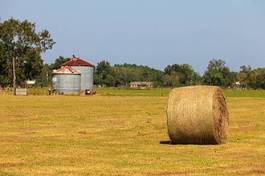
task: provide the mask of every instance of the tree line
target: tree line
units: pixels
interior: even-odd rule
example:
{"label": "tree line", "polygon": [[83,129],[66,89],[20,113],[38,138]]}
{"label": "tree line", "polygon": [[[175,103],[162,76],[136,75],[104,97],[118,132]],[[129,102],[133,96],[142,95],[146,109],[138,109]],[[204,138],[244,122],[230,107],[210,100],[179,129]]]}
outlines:
{"label": "tree line", "polygon": [[[97,85],[111,86],[115,87],[120,86],[128,86],[131,81],[144,81],[153,82],[156,87],[171,87],[195,85],[203,84],[208,85],[215,85],[225,87],[232,87],[240,85],[242,87],[257,89],[265,89],[265,68],[261,68],[253,69],[249,66],[244,65],[240,67],[240,71],[238,72],[231,71],[222,59],[213,59],[209,61],[206,71],[201,75],[195,71],[191,65],[187,64],[174,64],[166,66],[164,70],[160,70],[140,65],[124,63],[125,64],[112,64],[105,60],[100,62],[95,66],[94,79],[94,83]],[[0,21],[0,87],[11,86],[12,82],[12,59],[15,58],[17,83],[22,85],[25,80],[36,80],[38,86],[42,86],[46,87],[51,85],[52,70],[59,68],[61,64],[70,59],[69,58],[61,56],[55,59],[54,63],[46,65],[40,55],[53,47],[55,43],[50,34],[47,30],[36,31],[35,23],[30,22],[26,20],[20,21],[12,18],[5,21]]]}
{"label": "tree line", "polygon": [[95,69],[95,83],[100,85],[113,86],[128,86],[129,83],[133,81],[149,81],[153,82],[155,86],[160,87],[173,87],[195,85],[214,85],[224,87],[235,87],[239,86],[245,88],[261,89],[265,89],[265,68],[253,69],[249,66],[242,65],[239,72],[234,72],[230,70],[230,68],[225,65],[225,61],[218,59],[213,59],[209,61],[207,69],[202,76],[194,71],[193,67],[188,64],[178,64],[168,65],[163,71],[144,66],[132,64],[112,65],[106,61],[102,61],[98,63]]}

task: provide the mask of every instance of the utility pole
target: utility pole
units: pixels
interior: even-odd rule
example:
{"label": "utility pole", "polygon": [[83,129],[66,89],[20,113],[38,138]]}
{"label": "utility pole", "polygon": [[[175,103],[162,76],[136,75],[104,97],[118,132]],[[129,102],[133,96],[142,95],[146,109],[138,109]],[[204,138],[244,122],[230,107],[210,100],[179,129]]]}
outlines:
{"label": "utility pole", "polygon": [[13,70],[13,95],[16,95],[16,71],[15,62],[16,58],[14,57],[12,58]]}

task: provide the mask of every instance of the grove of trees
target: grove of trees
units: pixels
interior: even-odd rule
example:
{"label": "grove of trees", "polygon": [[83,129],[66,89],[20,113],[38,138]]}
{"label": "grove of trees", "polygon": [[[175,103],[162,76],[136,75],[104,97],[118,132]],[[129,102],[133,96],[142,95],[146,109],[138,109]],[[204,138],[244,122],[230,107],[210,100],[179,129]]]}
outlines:
{"label": "grove of trees", "polygon": [[95,84],[103,85],[108,86],[126,86],[132,81],[149,81],[154,82],[154,85],[160,87],[175,87],[180,86],[199,85],[214,85],[224,87],[233,87],[236,82],[240,82],[241,86],[246,88],[259,89],[265,89],[265,68],[260,68],[252,70],[250,66],[241,66],[239,72],[234,72],[230,70],[230,68],[225,65],[225,61],[218,59],[219,60],[213,59],[209,61],[207,69],[202,76],[196,72],[194,70],[191,65],[187,64],[177,64],[169,65],[162,71],[151,68],[147,66],[144,66],[132,64],[112,65],[108,62],[104,60],[98,63],[95,69]]}
{"label": "grove of trees", "polygon": [[[131,81],[146,81],[154,82],[154,85],[158,87],[170,87],[194,85],[202,84],[207,85],[215,85],[225,87],[233,87],[236,82],[240,82],[240,84],[247,88],[260,89],[265,89],[265,68],[252,69],[249,65],[242,65],[239,72],[232,72],[222,59],[213,59],[209,61],[206,71],[201,75],[195,71],[191,65],[187,64],[174,64],[166,66],[163,71],[145,66],[133,64],[117,64],[113,65],[105,60],[99,62],[95,67],[94,78],[94,83],[97,85],[112,86],[128,86]],[[37,33],[35,24],[26,20],[20,21],[12,18],[5,21],[0,21],[0,87],[12,86],[12,59],[16,58],[16,69],[17,83],[21,84],[28,79],[37,81],[37,86],[50,86],[51,82],[52,70],[59,68],[61,64],[70,59],[66,57],[60,56],[51,64],[45,64],[41,57],[41,53],[53,48],[55,43],[48,30],[42,30]]]}
{"label": "grove of trees", "polygon": [[135,81],[151,81],[155,83],[155,85],[160,85],[162,82],[163,72],[146,66],[140,66],[133,64],[126,64],[126,63],[121,65],[117,64],[113,66],[108,62],[106,61],[102,61],[97,64],[97,65],[95,69],[95,77],[94,75],[95,83],[97,84],[109,86],[128,86],[130,82]]}
{"label": "grove of trees", "polygon": [[16,61],[16,70],[17,82],[20,83],[28,79],[37,79],[42,73],[44,65],[41,57],[41,53],[47,50],[52,48],[55,43],[47,30],[43,30],[37,33],[35,24],[28,21],[27,20],[21,21],[12,18],[0,23],[0,84],[4,86],[11,84],[12,78],[12,61],[14,57]]}

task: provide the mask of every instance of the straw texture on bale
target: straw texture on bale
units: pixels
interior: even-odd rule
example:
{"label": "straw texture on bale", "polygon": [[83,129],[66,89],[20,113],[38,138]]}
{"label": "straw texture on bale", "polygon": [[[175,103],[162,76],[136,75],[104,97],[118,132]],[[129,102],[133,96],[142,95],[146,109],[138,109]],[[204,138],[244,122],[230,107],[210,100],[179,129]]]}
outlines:
{"label": "straw texture on bale", "polygon": [[167,123],[169,136],[172,142],[176,144],[220,144],[225,143],[227,138],[228,129],[229,116],[224,95],[222,89],[218,87],[212,86],[188,86],[190,87],[177,88],[172,90],[169,96],[167,111]]}

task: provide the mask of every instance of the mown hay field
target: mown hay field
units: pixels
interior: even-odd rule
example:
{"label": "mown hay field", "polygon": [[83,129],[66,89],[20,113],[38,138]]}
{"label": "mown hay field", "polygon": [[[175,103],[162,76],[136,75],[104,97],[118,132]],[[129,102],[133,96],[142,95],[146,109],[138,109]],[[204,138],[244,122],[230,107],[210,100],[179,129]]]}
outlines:
{"label": "mown hay field", "polygon": [[70,96],[38,96],[16,97],[8,95],[0,95],[0,175],[6,176],[21,175],[150,175],[253,175],[265,175],[265,103],[264,92],[259,96],[255,96],[251,93],[244,97],[232,92],[227,99],[230,115],[228,144],[220,145],[170,145],[168,140],[165,111],[168,97],[155,95],[143,96],[136,95],[132,96],[124,90],[123,96],[111,96],[111,93],[102,91],[95,96],[88,97]]}

